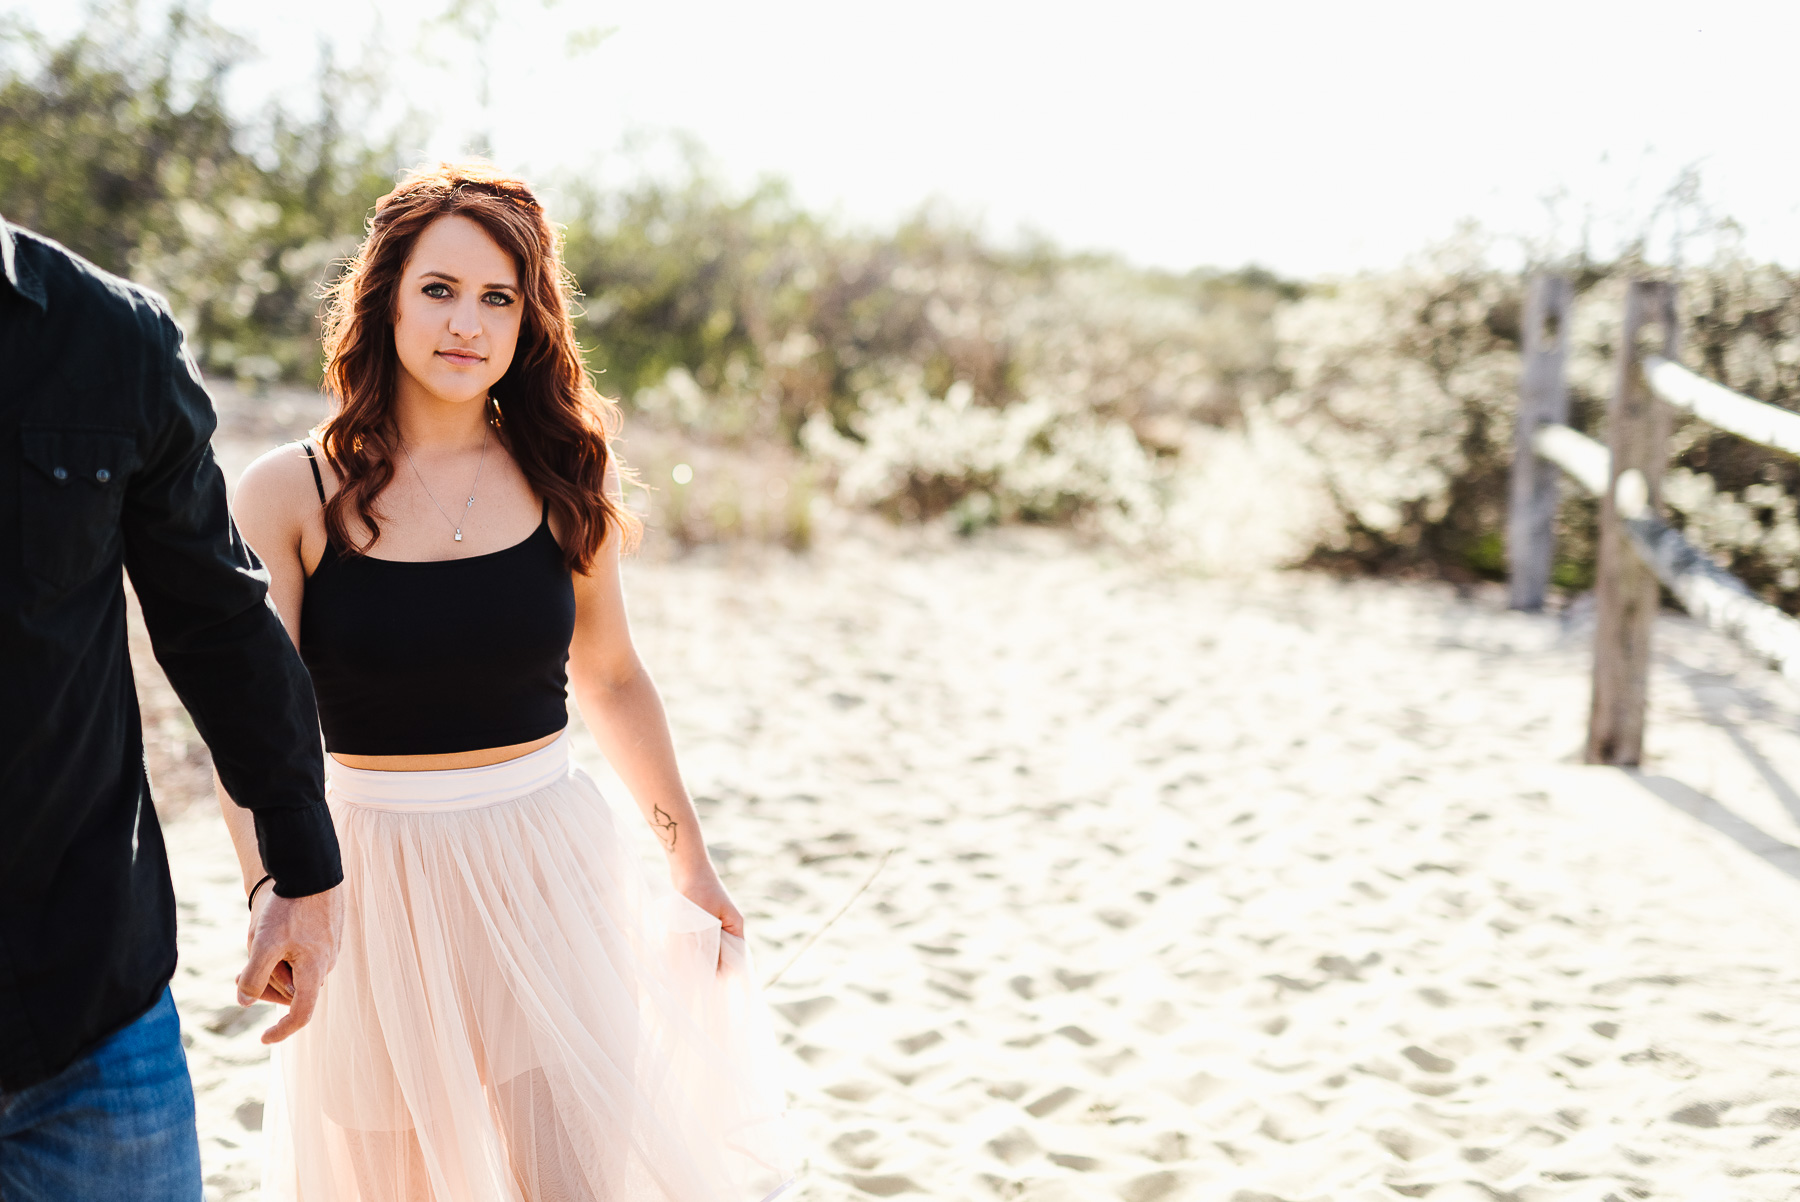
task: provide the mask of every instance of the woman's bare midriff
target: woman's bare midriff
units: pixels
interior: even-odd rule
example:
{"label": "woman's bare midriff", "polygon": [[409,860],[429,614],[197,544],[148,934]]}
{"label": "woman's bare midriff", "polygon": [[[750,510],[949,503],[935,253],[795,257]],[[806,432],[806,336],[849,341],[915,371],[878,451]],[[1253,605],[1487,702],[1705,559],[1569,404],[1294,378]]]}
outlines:
{"label": "woman's bare midriff", "polygon": [[417,755],[356,755],[331,753],[334,759],[347,767],[379,771],[435,771],[482,767],[509,761],[542,748],[555,741],[564,732],[560,731],[533,741],[506,746],[452,753]]}

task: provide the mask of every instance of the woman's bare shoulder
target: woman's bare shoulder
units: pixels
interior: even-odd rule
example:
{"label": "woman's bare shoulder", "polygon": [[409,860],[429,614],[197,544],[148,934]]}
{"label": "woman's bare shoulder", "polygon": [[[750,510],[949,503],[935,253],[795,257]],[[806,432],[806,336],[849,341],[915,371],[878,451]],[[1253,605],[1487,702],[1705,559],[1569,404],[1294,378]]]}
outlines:
{"label": "woman's bare shoulder", "polygon": [[[252,462],[240,477],[233,498],[233,512],[241,526],[253,525],[263,530],[294,531],[321,506],[319,494],[307,456],[300,443],[288,443],[270,450]],[[329,472],[321,473],[329,481]]]}

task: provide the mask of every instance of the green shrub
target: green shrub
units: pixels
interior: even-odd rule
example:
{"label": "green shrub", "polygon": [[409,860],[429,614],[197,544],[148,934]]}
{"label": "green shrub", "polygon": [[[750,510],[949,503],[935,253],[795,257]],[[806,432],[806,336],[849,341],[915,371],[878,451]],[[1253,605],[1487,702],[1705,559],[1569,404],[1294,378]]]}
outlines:
{"label": "green shrub", "polygon": [[6,56],[0,60],[0,213],[71,248],[109,271],[145,282],[170,298],[203,367],[253,380],[319,378],[317,297],[336,260],[354,248],[373,200],[390,186],[399,162],[392,143],[372,143],[349,130],[373,85],[326,62],[319,77],[317,114],[303,119],[275,109],[253,124],[233,117],[222,100],[226,79],[248,61],[249,45],[181,4],[169,10],[161,30],[145,31],[130,3],[96,9],[86,26],[65,42],[55,45],[16,23],[5,31]]}

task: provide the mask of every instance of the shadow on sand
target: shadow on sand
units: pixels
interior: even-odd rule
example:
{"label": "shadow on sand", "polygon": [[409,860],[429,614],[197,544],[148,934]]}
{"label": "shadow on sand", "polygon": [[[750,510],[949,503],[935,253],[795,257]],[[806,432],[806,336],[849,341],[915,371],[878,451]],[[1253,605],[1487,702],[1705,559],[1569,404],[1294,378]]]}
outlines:
{"label": "shadow on sand", "polygon": [[[1760,750],[1739,723],[1733,720],[1718,694],[1727,693],[1735,703],[1757,713],[1769,708],[1768,701],[1753,689],[1747,689],[1725,677],[1697,667],[1677,657],[1665,654],[1657,656],[1665,668],[1682,679],[1708,724],[1721,731],[1794,820],[1800,824],[1800,792]],[[1627,770],[1624,775],[1667,804],[1724,834],[1791,877],[1800,880],[1800,849],[1766,832],[1719,801],[1674,778]]]}
{"label": "shadow on sand", "polygon": [[1791,877],[1800,880],[1800,849],[1776,838],[1734,812],[1718,801],[1673,778],[1627,771],[1630,779],[1666,803],[1724,834]]}

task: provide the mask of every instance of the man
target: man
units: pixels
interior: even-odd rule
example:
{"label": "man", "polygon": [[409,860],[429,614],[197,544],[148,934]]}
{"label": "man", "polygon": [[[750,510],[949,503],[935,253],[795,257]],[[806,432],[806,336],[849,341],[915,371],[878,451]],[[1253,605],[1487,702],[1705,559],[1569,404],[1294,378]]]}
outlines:
{"label": "man", "polygon": [[339,852],[323,797],[322,759],[310,682],[266,595],[261,567],[233,527],[209,442],[216,416],[163,300],[0,219],[0,1016],[0,1197],[10,1202],[199,1202],[201,1183],[193,1095],[168,985],[176,961],[175,907],[167,860],[148,790],[127,642],[121,565],[131,576],[158,659],[194,719],[230,795],[253,812],[263,866],[272,879],[255,892],[249,964],[238,980],[239,1005],[267,997],[293,1003],[264,1041],[281,1040],[306,1022],[335,953],[342,919]]}

